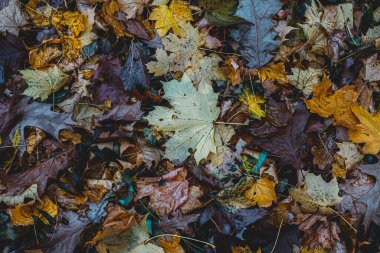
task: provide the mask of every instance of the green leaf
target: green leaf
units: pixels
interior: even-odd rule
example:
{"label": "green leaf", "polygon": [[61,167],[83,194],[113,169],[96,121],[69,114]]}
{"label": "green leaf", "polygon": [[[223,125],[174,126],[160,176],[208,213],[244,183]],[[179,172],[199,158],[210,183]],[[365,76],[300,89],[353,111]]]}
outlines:
{"label": "green leaf", "polygon": [[206,158],[210,152],[216,153],[214,121],[218,118],[220,111],[217,105],[218,94],[214,93],[211,86],[203,81],[199,85],[198,91],[193,85],[188,76],[184,75],[181,81],[174,80],[164,83],[165,94],[163,98],[168,100],[174,109],[158,106],[146,118],[150,124],[156,126],[158,130],[169,133],[174,132],[169,141],[165,143],[166,149],[165,156],[171,160],[177,159],[181,162],[185,160],[190,154],[189,149],[195,150],[194,156],[197,163],[204,158]]}
{"label": "green leaf", "polygon": [[235,16],[234,14],[239,1],[237,0],[201,0],[200,3],[201,7],[205,10],[205,18],[210,22],[217,25],[222,26],[227,26],[237,24],[245,21],[240,18]]}
{"label": "green leaf", "polygon": [[56,66],[50,68],[46,71],[38,70],[30,70],[32,69],[21,70],[20,72],[28,85],[28,88],[22,94],[33,97],[33,99],[41,98],[41,102],[47,99],[51,93],[56,92],[66,84],[69,79],[69,76],[65,74]]}

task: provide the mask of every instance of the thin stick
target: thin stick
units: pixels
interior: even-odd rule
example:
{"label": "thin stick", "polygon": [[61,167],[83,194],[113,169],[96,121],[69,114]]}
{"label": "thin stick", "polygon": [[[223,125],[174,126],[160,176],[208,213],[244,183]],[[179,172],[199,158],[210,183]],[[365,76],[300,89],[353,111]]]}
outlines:
{"label": "thin stick", "polygon": [[279,230],[278,231],[274,245],[271,251],[271,253],[275,252],[274,251],[279,238],[280,233],[282,226],[283,222],[283,218],[280,223]]}
{"label": "thin stick", "polygon": [[172,234],[162,234],[155,236],[148,239],[144,241],[144,244],[148,243],[150,241],[159,237],[166,236],[178,237],[184,239],[190,240],[198,242],[203,243],[210,246],[215,249],[216,247],[215,245],[208,242],[203,241],[188,237]]}
{"label": "thin stick", "polygon": [[221,122],[217,121],[213,123],[218,124],[233,125],[250,125],[247,123],[241,123],[227,122]]}
{"label": "thin stick", "polygon": [[357,229],[354,228],[346,219],[332,208],[331,207],[327,207],[336,214],[346,222],[350,227],[351,228],[356,232],[354,233],[357,233]]}

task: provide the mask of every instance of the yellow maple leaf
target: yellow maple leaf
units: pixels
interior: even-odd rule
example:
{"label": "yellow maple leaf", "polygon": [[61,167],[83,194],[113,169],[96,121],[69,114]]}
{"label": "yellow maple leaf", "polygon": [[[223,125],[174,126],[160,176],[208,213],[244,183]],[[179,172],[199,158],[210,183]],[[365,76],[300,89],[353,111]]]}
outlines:
{"label": "yellow maple leaf", "polygon": [[260,107],[260,105],[264,103],[266,101],[260,97],[255,95],[249,91],[249,88],[245,87],[240,97],[240,101],[244,104],[248,106],[248,111],[251,115],[253,118],[257,119],[261,119],[261,118],[266,116],[265,111],[263,111]]}
{"label": "yellow maple leaf", "polygon": [[187,3],[183,1],[179,0],[173,0],[169,6],[165,5],[158,5],[152,12],[148,19],[156,21],[155,26],[160,37],[161,37],[167,34],[172,27],[174,33],[180,36],[184,36],[185,32],[179,25],[186,23],[186,21],[191,21],[193,20],[191,11]]}
{"label": "yellow maple leaf", "polygon": [[345,86],[334,92],[333,89],[332,82],[327,78],[329,77],[324,76],[319,84],[314,87],[312,100],[305,100],[306,105],[310,112],[315,113],[324,118],[333,117],[333,121],[334,125],[342,126],[347,128],[351,128],[355,126],[358,122],[356,118],[350,109],[351,105],[355,103],[359,95],[352,86]]}
{"label": "yellow maple leaf", "polygon": [[283,62],[275,63],[274,64],[273,62],[268,65],[260,68],[258,71],[258,75],[262,82],[267,81],[276,81],[281,84],[283,84],[287,83],[287,80],[285,67]]}
{"label": "yellow maple leaf", "polygon": [[380,150],[380,111],[373,116],[367,111],[363,108],[356,104],[351,105],[351,110],[357,118],[359,122],[356,126],[348,131],[348,135],[353,143],[364,143],[363,150],[362,148],[363,153],[370,154],[377,154]]}
{"label": "yellow maple leaf", "polygon": [[39,217],[43,223],[47,224],[49,223],[45,216],[41,213],[44,212],[54,218],[58,213],[58,206],[54,203],[46,196],[44,196],[41,201],[36,202],[34,201],[24,204],[19,204],[14,208],[10,210],[10,218],[13,224],[17,226],[24,226],[33,225],[34,221],[33,216]]}
{"label": "yellow maple leaf", "polygon": [[262,178],[255,181],[255,182],[250,189],[247,190],[244,195],[246,198],[251,199],[259,206],[262,207],[269,207],[273,204],[272,203],[277,201],[277,197],[275,191],[275,183],[269,179],[267,178]]}

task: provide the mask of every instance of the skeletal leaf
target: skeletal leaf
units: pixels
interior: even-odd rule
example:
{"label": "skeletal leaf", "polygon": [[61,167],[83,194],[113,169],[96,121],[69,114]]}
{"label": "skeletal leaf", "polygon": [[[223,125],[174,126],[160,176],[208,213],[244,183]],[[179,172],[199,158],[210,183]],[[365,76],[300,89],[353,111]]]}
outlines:
{"label": "skeletal leaf", "polygon": [[165,144],[166,149],[165,156],[171,160],[177,159],[181,162],[185,160],[190,154],[189,149],[195,150],[194,157],[198,164],[204,158],[206,158],[210,152],[216,153],[214,121],[219,117],[220,109],[216,106],[218,95],[212,91],[211,85],[204,82],[200,82],[198,91],[193,85],[188,76],[184,75],[181,81],[173,80],[164,84],[165,95],[163,97],[171,103],[173,110],[166,107],[158,106],[146,118],[150,124],[155,126],[159,131],[170,132],[175,132]]}
{"label": "skeletal leaf", "polygon": [[7,6],[0,10],[0,32],[6,32],[6,31],[13,34],[13,35],[18,36],[20,28],[28,24],[27,17],[27,15],[23,13],[22,12],[19,6],[19,2],[16,0],[10,0]]}
{"label": "skeletal leaf", "polygon": [[47,99],[50,94],[57,91],[64,86],[69,79],[69,76],[65,74],[56,66],[50,68],[46,71],[38,70],[32,70],[28,69],[19,71],[28,85],[28,88],[22,94],[33,97],[33,99],[41,98],[42,101]]}

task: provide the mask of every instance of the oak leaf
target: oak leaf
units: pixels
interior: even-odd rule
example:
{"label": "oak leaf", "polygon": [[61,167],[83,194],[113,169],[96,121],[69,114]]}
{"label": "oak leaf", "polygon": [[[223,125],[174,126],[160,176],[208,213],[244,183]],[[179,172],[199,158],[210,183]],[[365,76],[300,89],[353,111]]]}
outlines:
{"label": "oak leaf", "polygon": [[56,66],[50,68],[46,71],[38,70],[32,70],[28,69],[19,71],[28,85],[28,88],[22,94],[33,97],[33,99],[41,98],[42,102],[47,99],[51,93],[56,92],[66,84],[69,79],[69,76],[65,74]]}
{"label": "oak leaf", "polygon": [[235,15],[249,22],[247,23],[239,25],[239,33],[234,38],[239,41],[241,45],[240,51],[242,55],[248,62],[248,67],[253,68],[258,68],[263,66],[273,59],[271,52],[279,47],[280,43],[274,38],[278,35],[273,28],[272,17],[280,10],[282,5],[280,1],[276,0],[269,0],[265,1],[257,0],[249,0],[245,1],[239,1]]}
{"label": "oak leaf", "polygon": [[19,2],[16,0],[9,0],[8,5],[2,9],[0,11],[0,32],[6,32],[6,31],[16,36],[18,36],[21,27],[22,27],[28,24],[27,15],[22,12],[19,6]]}
{"label": "oak leaf", "polygon": [[350,107],[353,113],[359,122],[354,128],[349,129],[348,133],[350,140],[354,143],[364,143],[364,146],[362,150],[364,154],[377,154],[380,150],[380,112],[377,113],[373,116],[367,111],[363,108],[357,105],[358,104],[354,104]]}
{"label": "oak leaf", "polygon": [[166,149],[165,156],[171,160],[178,160],[182,163],[190,154],[189,149],[195,150],[194,156],[197,163],[208,156],[210,152],[216,153],[214,121],[219,117],[220,110],[217,106],[217,102],[218,94],[214,93],[211,86],[202,81],[196,90],[188,76],[184,75],[181,81],[174,80],[164,83],[165,94],[163,98],[168,100],[174,109],[170,109],[166,107],[158,106],[145,118],[160,131],[168,132],[175,132],[165,144]]}
{"label": "oak leaf", "polygon": [[156,21],[155,26],[160,37],[165,36],[172,27],[174,34],[178,35],[182,35],[186,34],[184,30],[179,26],[187,21],[191,21],[193,20],[191,11],[187,3],[181,0],[173,0],[169,6],[162,4],[155,8],[153,10],[148,19]]}
{"label": "oak leaf", "polygon": [[299,188],[293,188],[289,190],[290,195],[298,202],[301,204],[301,208],[306,212],[312,213],[318,211],[322,213],[331,213],[331,209],[329,209],[329,206],[333,206],[339,203],[343,199],[338,195],[339,189],[337,179],[333,178],[329,183],[326,183],[321,176],[317,176],[309,172],[305,172],[305,185],[303,189]]}

